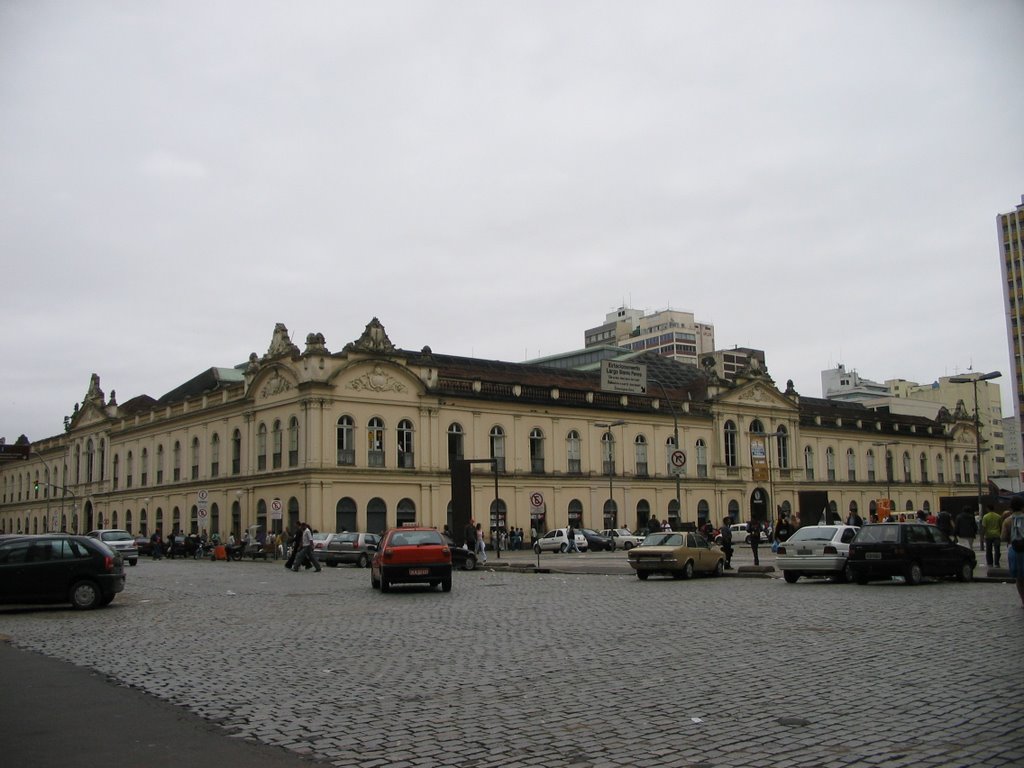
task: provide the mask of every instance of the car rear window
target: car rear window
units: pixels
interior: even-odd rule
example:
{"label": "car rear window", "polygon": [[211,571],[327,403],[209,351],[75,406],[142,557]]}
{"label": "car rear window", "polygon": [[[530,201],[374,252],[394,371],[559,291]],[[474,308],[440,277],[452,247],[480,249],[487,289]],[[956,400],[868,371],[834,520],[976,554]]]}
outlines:
{"label": "car rear window", "polygon": [[789,537],[788,541],[831,541],[835,535],[837,528],[836,526],[812,526],[799,529]]}
{"label": "car rear window", "polygon": [[869,525],[861,529],[854,540],[857,543],[873,543],[890,542],[894,543],[899,541],[900,531],[900,526],[892,524],[884,524]]}
{"label": "car rear window", "polygon": [[391,539],[390,544],[394,546],[444,545],[444,542],[439,532],[435,531],[403,531],[394,534]]}
{"label": "car rear window", "polygon": [[651,534],[646,537],[643,542],[643,546],[680,546],[684,544],[682,536],[677,533],[663,533],[661,534]]}
{"label": "car rear window", "polygon": [[134,541],[133,537],[125,531],[107,531],[102,534],[102,539],[105,541]]}

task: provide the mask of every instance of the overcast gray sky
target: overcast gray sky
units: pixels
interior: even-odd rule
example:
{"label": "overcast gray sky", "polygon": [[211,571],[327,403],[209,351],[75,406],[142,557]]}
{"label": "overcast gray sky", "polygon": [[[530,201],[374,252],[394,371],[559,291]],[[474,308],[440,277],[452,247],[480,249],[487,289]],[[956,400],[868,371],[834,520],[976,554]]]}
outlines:
{"label": "overcast gray sky", "polygon": [[717,345],[762,347],[775,382],[820,397],[820,371],[841,362],[874,380],[899,377],[924,382],[968,369],[1009,371],[995,216],[1015,208],[1024,193],[1024,3],[1019,0],[696,2],[266,2],[0,0],[0,227],[6,330],[0,342],[0,437],[57,435],[96,372],[107,394],[160,396],[210,366],[233,366],[267,350],[275,323],[283,322],[300,348],[309,332],[320,332],[337,352],[377,315],[399,348],[517,361],[583,347],[583,332],[617,307],[686,310],[715,325]]}

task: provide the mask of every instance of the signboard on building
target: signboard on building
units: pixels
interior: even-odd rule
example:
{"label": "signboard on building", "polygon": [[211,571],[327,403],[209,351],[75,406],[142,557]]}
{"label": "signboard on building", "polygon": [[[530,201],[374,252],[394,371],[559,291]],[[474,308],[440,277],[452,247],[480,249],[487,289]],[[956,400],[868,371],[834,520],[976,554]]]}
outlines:
{"label": "signboard on building", "polygon": [[601,390],[629,394],[645,394],[647,390],[647,379],[646,366],[642,364],[629,363],[609,360],[603,360],[601,364]]}
{"label": "signboard on building", "polygon": [[763,482],[769,480],[769,470],[767,462],[767,448],[764,436],[758,435],[751,435],[750,442],[750,447],[752,474],[752,479],[756,482]]}

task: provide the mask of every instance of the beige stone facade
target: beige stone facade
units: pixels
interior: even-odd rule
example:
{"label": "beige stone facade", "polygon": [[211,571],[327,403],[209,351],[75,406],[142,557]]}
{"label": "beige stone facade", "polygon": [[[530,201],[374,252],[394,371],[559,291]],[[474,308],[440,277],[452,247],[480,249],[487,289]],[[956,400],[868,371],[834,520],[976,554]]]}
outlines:
{"label": "beige stone facade", "polygon": [[[801,505],[801,491],[824,492],[842,517],[854,505],[866,520],[877,498],[892,497],[896,510],[938,509],[940,496],[971,495],[974,481],[954,468],[952,458],[975,445],[971,422],[876,413],[857,405],[800,397],[790,386],[783,392],[760,366],[731,381],[656,355],[637,359],[662,386],[656,396],[602,393],[599,373],[457,357],[395,349],[375,318],[359,339],[332,353],[321,334],[309,334],[301,351],[278,324],[267,353],[236,369],[212,368],[158,400],[142,395],[120,404],[104,395],[96,375],[64,434],[34,442],[30,459],[0,465],[0,526],[5,532],[118,527],[137,532],[202,530],[239,533],[251,525],[291,528],[300,518],[320,530],[377,530],[409,520],[440,527],[451,522],[451,459],[497,459],[497,483],[489,464],[473,465],[473,515],[487,525],[549,528],[572,519],[592,529],[622,524],[638,530],[651,515],[679,524],[772,514],[777,506],[815,519],[821,511]],[[768,432],[767,470],[751,461],[751,439]],[[678,483],[670,462],[677,428],[686,465]]]}

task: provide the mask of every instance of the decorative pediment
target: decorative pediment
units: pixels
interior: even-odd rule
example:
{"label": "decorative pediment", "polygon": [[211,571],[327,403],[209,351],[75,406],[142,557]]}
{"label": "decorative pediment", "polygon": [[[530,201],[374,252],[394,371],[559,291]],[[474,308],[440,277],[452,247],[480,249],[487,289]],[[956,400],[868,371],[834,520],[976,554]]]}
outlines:
{"label": "decorative pediment", "polygon": [[372,370],[349,382],[347,386],[355,390],[366,390],[376,392],[383,392],[388,391],[403,392],[408,388],[405,384],[385,371],[381,365],[376,365]]}
{"label": "decorative pediment", "polygon": [[261,398],[267,398],[282,394],[292,389],[294,385],[289,379],[281,375],[280,372],[275,370],[270,375],[263,384],[259,392]]}
{"label": "decorative pediment", "polygon": [[351,342],[344,347],[344,352],[388,353],[396,349],[388,337],[383,326],[375,316],[366,326],[363,333],[357,341]]}

